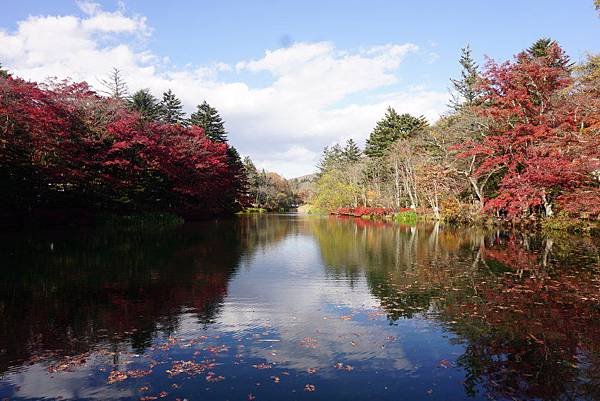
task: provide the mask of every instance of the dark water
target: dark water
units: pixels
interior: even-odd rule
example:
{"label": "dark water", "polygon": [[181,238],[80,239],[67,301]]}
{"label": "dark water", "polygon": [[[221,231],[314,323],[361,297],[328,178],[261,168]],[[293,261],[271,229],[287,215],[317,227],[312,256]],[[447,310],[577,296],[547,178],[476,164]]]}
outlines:
{"label": "dark water", "polygon": [[283,400],[377,400],[600,399],[600,267],[598,242],[591,238],[566,236],[548,237],[437,226],[412,227],[347,219],[268,215],[158,229],[113,227],[91,230],[7,233],[0,236],[0,399]]}

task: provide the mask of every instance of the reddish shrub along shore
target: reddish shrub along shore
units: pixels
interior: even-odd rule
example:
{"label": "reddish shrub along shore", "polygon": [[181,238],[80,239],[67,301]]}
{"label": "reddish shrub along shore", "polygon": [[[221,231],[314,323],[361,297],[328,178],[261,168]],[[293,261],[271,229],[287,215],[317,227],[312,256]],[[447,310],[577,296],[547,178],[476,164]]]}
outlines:
{"label": "reddish shrub along shore", "polygon": [[338,208],[330,214],[336,215],[351,216],[355,217],[370,216],[379,216],[377,217],[390,216],[399,213],[410,211],[413,209],[407,208],[394,208],[372,207],[357,207],[353,208],[349,207],[342,208]]}

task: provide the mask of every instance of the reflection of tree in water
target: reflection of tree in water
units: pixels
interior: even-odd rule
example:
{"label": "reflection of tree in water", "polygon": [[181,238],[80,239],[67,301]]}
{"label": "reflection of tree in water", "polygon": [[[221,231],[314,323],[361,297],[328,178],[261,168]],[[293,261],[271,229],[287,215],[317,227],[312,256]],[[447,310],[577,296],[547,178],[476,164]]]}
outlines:
{"label": "reflection of tree in water", "polygon": [[0,372],[35,355],[73,355],[84,352],[101,343],[113,342],[115,346],[126,340],[139,354],[150,344],[157,333],[171,334],[179,326],[182,313],[192,314],[203,325],[215,320],[227,291],[228,282],[235,273],[242,255],[249,255],[261,246],[283,238],[290,225],[240,219],[180,226],[166,229],[151,229],[103,228],[70,232],[20,233],[2,238],[0,242],[1,267],[3,278],[0,283]]}
{"label": "reflection of tree in water", "polygon": [[597,399],[600,395],[600,275],[597,250],[589,240],[572,238],[559,242],[554,239],[511,235],[506,240],[488,244],[483,253],[481,271],[491,264],[504,266],[504,273],[482,278],[476,282],[478,297],[459,304],[448,305],[443,312],[442,319],[459,322],[451,329],[466,343],[466,352],[458,362],[468,371],[467,390],[474,393],[476,383],[481,383],[487,391],[499,398],[540,399]]}
{"label": "reflection of tree in water", "polygon": [[404,317],[412,317],[415,312],[426,311],[431,306],[432,300],[442,295],[441,291],[446,287],[452,287],[455,282],[465,281],[471,274],[465,255],[470,255],[472,247],[483,238],[477,230],[463,231],[459,234],[449,230],[442,230],[439,225],[417,227],[405,226],[391,223],[367,221],[359,219],[343,219],[333,218],[328,221],[324,220],[313,221],[312,228],[314,235],[318,238],[322,256],[329,274],[333,276],[344,276],[356,282],[364,273],[371,291],[381,302],[391,321]]}
{"label": "reflection of tree in water", "polygon": [[[600,399],[600,273],[599,250],[592,239],[571,237],[554,238],[497,232],[487,233],[476,230],[457,230],[432,226],[413,228],[356,221],[337,220],[327,224],[316,222],[313,227],[330,274],[357,277],[364,273],[372,294],[377,297],[392,322],[400,318],[413,317],[415,312],[427,312],[425,316],[437,318],[465,344],[465,352],[457,362],[467,373],[464,390],[471,396],[482,388],[493,398],[520,399]],[[336,244],[341,244],[340,252],[336,251]]]}

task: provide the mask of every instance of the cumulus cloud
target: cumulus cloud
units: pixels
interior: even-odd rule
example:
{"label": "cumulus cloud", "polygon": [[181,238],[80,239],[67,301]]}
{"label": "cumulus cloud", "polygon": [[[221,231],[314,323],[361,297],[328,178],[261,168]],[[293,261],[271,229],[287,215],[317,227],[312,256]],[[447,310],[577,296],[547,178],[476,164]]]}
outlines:
{"label": "cumulus cloud", "polygon": [[[14,32],[0,31],[0,61],[16,75],[40,82],[48,77],[71,78],[75,80],[85,80],[96,87],[114,66],[122,70],[131,90],[149,88],[157,95],[170,88],[181,98],[188,112],[192,112],[196,104],[206,100],[221,111],[230,132],[230,141],[245,155],[250,155],[259,166],[280,172],[289,177],[305,174],[313,171],[322,147],[351,137],[361,144],[388,106],[395,107],[398,111],[424,115],[434,121],[444,109],[448,97],[447,93],[420,86],[406,87],[399,70],[405,58],[420,51],[418,45],[392,43],[351,50],[338,49],[332,42],[299,42],[282,48],[267,50],[256,58],[231,64],[216,62],[206,65],[177,67],[170,63],[166,55],[158,55],[143,46],[143,39],[152,34],[145,17],[128,15],[123,6],[115,11],[106,11],[94,2],[78,2],[82,16],[33,16],[19,22]],[[271,76],[270,83],[255,87],[248,83],[256,73]]]}

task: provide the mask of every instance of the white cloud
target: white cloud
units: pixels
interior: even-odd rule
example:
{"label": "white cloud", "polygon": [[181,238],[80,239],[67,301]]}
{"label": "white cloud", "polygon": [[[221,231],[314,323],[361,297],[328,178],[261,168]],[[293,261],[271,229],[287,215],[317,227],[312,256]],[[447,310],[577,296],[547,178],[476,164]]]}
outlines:
{"label": "white cloud", "polygon": [[[339,50],[332,42],[296,43],[287,47],[266,51],[262,57],[230,64],[215,62],[205,65],[177,68],[163,55],[157,55],[147,49],[137,50],[138,39],[148,36],[151,32],[144,17],[127,15],[123,6],[116,11],[105,11],[96,2],[78,2],[84,16],[35,16],[19,22],[15,32],[0,31],[0,61],[16,75],[29,79],[40,81],[52,76],[88,81],[94,87],[114,67],[121,69],[132,90],[149,87],[157,96],[169,87],[180,96],[188,112],[204,99],[220,110],[230,132],[230,140],[245,155],[249,155],[262,167],[275,170],[287,176],[301,175],[313,171],[322,147],[352,137],[361,144],[389,104],[400,112],[423,114],[431,120],[437,119],[447,103],[447,93],[417,86],[400,91],[401,78],[398,71],[404,59],[411,54],[421,50],[414,44],[385,44],[354,50]],[[271,82],[260,87],[250,85],[241,78],[265,73],[271,76]]]}

